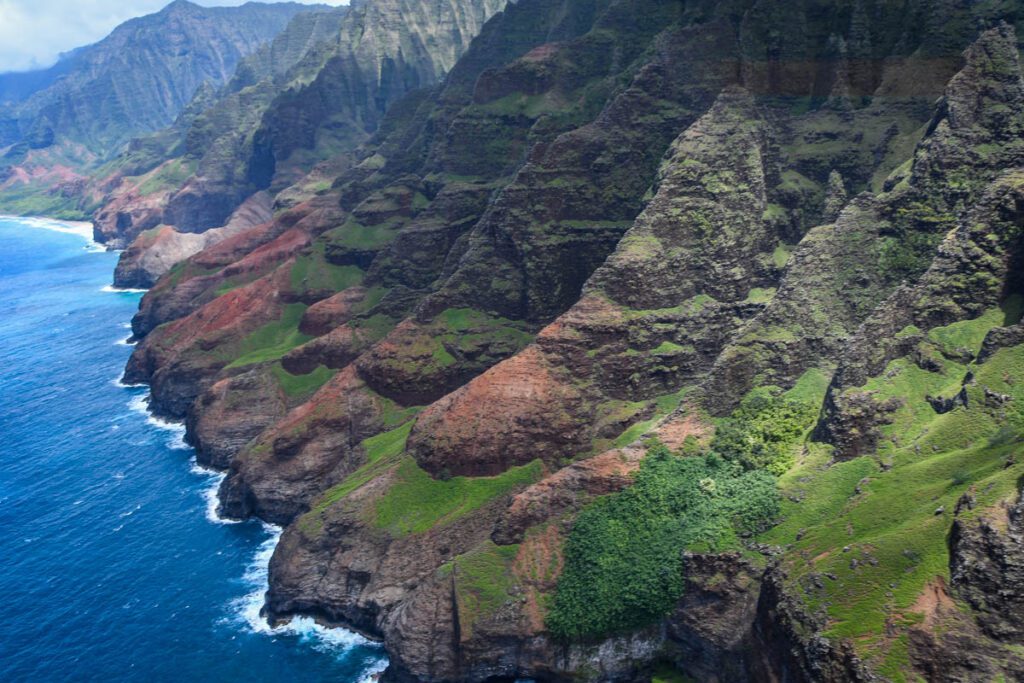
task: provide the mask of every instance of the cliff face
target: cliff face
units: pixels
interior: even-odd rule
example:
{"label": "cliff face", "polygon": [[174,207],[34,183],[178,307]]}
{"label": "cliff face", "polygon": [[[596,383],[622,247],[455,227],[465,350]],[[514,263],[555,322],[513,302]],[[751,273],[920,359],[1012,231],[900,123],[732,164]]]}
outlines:
{"label": "cliff face", "polygon": [[[224,513],[259,517],[287,526],[270,567],[269,617],[308,614],[380,637],[389,650],[392,680],[644,680],[658,667],[717,681],[1017,680],[1024,667],[1015,590],[1019,583],[1024,283],[1021,279],[1024,95],[1017,34],[1018,4],[632,0],[521,0],[513,4],[378,1],[337,16],[298,18],[324,28],[325,41],[299,41],[296,23],[166,139],[186,150],[155,172],[174,179],[161,197],[128,192],[96,223],[112,240],[134,240],[119,266],[119,282],[154,282],[132,324],[138,340],[125,378],[150,383],[155,411],[185,421],[201,461],[229,472],[220,493]],[[293,64],[264,77],[280,50]],[[148,154],[142,142],[125,168]]]}
{"label": "cliff face", "polygon": [[[97,234],[110,245],[135,244],[125,258],[119,285],[148,287],[174,263],[198,250],[196,246],[224,238],[223,226],[242,203],[256,192],[270,192],[281,207],[290,206],[328,188],[334,175],[351,163],[350,153],[376,130],[389,106],[408,92],[435,84],[451,68],[485,21],[504,5],[504,0],[462,0],[438,3],[381,0],[342,11],[298,16],[269,47],[247,59],[217,101],[181,130],[177,145],[150,161],[141,177],[133,176],[105,181],[110,187],[95,218]],[[186,237],[157,243],[141,232],[168,225],[177,233],[207,233],[204,241]],[[123,162],[132,166],[131,154]]]}

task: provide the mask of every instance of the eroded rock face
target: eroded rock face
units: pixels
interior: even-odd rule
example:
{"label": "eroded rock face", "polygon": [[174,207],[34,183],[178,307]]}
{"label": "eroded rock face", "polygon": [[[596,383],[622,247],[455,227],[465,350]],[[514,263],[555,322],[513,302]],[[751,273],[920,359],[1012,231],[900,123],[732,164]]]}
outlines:
{"label": "eroded rock face", "polygon": [[956,519],[950,535],[950,571],[954,590],[973,607],[979,624],[986,634],[1003,642],[1019,644],[1024,641],[1024,530],[1024,498],[1019,498],[1015,503],[1000,507],[971,521]]}
{"label": "eroded rock face", "polygon": [[283,303],[279,296],[288,273],[277,272],[215,299],[195,312],[162,328],[160,334],[147,336],[134,350],[125,372],[125,381],[132,383],[149,383],[151,390],[151,409],[158,414],[184,419],[192,403],[214,380],[219,372],[232,360],[208,351],[220,345],[237,341],[279,316]]}
{"label": "eroded rock face", "polygon": [[275,422],[267,421],[271,426],[230,461],[231,468],[221,488],[222,510],[231,517],[244,518],[255,515],[277,524],[287,524],[307,510],[318,494],[342,480],[366,460],[359,442],[382,430],[382,407],[378,398],[368,392],[350,367],[333,378],[308,401]]}
{"label": "eroded rock face", "polygon": [[119,287],[140,288],[151,288],[156,281],[178,263],[203,250],[235,235],[267,222],[272,218],[272,198],[266,193],[258,193],[244,202],[235,212],[226,225],[200,233],[182,233],[167,225],[159,226],[137,237],[121,255],[114,274],[114,284]]}
{"label": "eroded rock face", "polygon": [[262,433],[266,426],[280,420],[286,413],[287,403],[276,382],[262,370],[257,368],[216,382],[199,396],[189,413],[187,423],[187,432],[194,443],[198,462],[202,465],[219,469],[227,469],[235,455],[247,444]]}
{"label": "eroded rock face", "polygon": [[498,474],[513,466],[522,465],[538,457],[555,462],[563,454],[583,445],[579,416],[584,409],[584,397],[572,384],[559,380],[559,370],[550,366],[535,346],[502,363],[461,389],[432,404],[420,417],[410,441],[410,450],[424,468],[435,474],[482,476]]}
{"label": "eroded rock face", "polygon": [[[850,438],[848,426],[853,426],[858,434],[868,433],[879,420],[859,420],[858,416],[888,413],[886,406],[869,406],[851,395],[870,377],[881,373],[889,361],[908,353],[919,338],[899,332],[912,326],[924,331],[960,320],[974,318],[997,303],[1017,281],[1011,270],[1021,255],[1021,166],[1024,162],[1024,150],[1018,139],[1024,123],[1024,89],[1015,36],[1006,25],[985,32],[965,54],[966,68],[950,81],[945,100],[932,123],[931,132],[916,152],[905,190],[893,190],[887,200],[893,208],[915,207],[904,216],[929,205],[940,211],[940,219],[923,225],[933,234],[935,257],[916,283],[900,286],[863,322],[845,350],[826,405],[827,411],[818,434],[838,445],[843,456],[862,452],[861,437]],[[951,193],[950,178],[965,175],[971,178]],[[1000,102],[994,113],[978,104],[983,101]],[[841,415],[843,401],[855,409],[848,416]],[[978,152],[991,144],[997,151],[992,155]]]}

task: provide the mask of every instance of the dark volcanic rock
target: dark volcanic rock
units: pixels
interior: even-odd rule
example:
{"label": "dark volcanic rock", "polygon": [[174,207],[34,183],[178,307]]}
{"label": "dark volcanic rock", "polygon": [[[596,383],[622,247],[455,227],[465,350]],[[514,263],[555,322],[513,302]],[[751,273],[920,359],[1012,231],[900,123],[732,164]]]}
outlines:
{"label": "dark volcanic rock", "polygon": [[979,624],[986,634],[1001,641],[1018,644],[1024,640],[1024,497],[1020,497],[1014,504],[996,508],[989,513],[970,520],[955,519],[950,536],[950,571],[953,589],[973,607]]}

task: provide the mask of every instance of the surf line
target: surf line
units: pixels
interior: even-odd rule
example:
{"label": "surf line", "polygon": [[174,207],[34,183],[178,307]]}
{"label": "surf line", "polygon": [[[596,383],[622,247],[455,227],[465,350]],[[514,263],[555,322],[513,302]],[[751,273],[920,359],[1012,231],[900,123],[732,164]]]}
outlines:
{"label": "surf line", "polygon": [[[281,527],[263,521],[249,520],[260,524],[267,537],[262,541],[244,573],[243,580],[250,591],[231,602],[232,617],[228,620],[252,633],[274,637],[283,635],[295,637],[317,650],[343,657],[355,647],[380,648],[383,655],[383,646],[353,631],[338,627],[326,627],[309,616],[294,616],[285,623],[271,625],[262,613],[266,594],[269,589],[269,564],[283,531]],[[208,522],[219,525],[235,525],[247,522],[220,515],[218,493],[227,473],[200,465],[194,452],[189,462],[191,473],[210,478],[202,493],[205,503],[205,516]],[[134,412],[144,415],[151,426],[174,434],[174,440],[168,445],[175,449],[192,449],[184,439],[186,429],[183,424],[154,416],[149,408],[150,393],[147,387],[146,391],[136,394],[129,402],[128,407]],[[366,668],[359,683],[373,683],[389,664],[387,658],[382,656]],[[139,389],[146,385],[126,385],[119,379],[115,384],[128,390]]]}

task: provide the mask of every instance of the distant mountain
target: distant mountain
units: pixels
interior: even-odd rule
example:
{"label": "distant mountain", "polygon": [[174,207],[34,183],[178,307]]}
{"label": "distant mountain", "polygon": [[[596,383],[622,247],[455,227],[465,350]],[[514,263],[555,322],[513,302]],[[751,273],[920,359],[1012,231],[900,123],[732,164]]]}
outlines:
{"label": "distant mountain", "polygon": [[[183,233],[198,233],[226,225],[234,211],[255,193],[267,190],[276,195],[298,182],[300,186],[277,198],[279,205],[294,203],[318,191],[323,178],[304,179],[308,171],[322,161],[342,159],[376,131],[389,107],[409,92],[437,84],[454,65],[486,21],[505,5],[505,0],[378,0],[352,4],[347,14],[320,12],[300,15],[268,45],[241,62],[234,78],[208,101],[195,103],[198,115],[133,146],[106,170],[111,173],[97,185],[106,189],[94,218],[98,238],[113,246],[127,246],[143,232],[165,224]],[[129,282],[148,285],[169,263],[159,258],[162,269],[144,273],[128,268]]]}
{"label": "distant mountain", "polygon": [[17,161],[32,149],[44,149],[63,142],[85,147],[77,152],[82,159],[109,157],[134,136],[170,125],[204,82],[219,86],[227,82],[242,59],[273,39],[297,13],[318,9],[314,6],[291,3],[266,4],[248,3],[240,7],[220,8],[201,7],[185,0],[177,0],[159,12],[123,23],[101,42],[71,52],[50,69],[38,72],[0,75],[0,148],[8,162]]}

